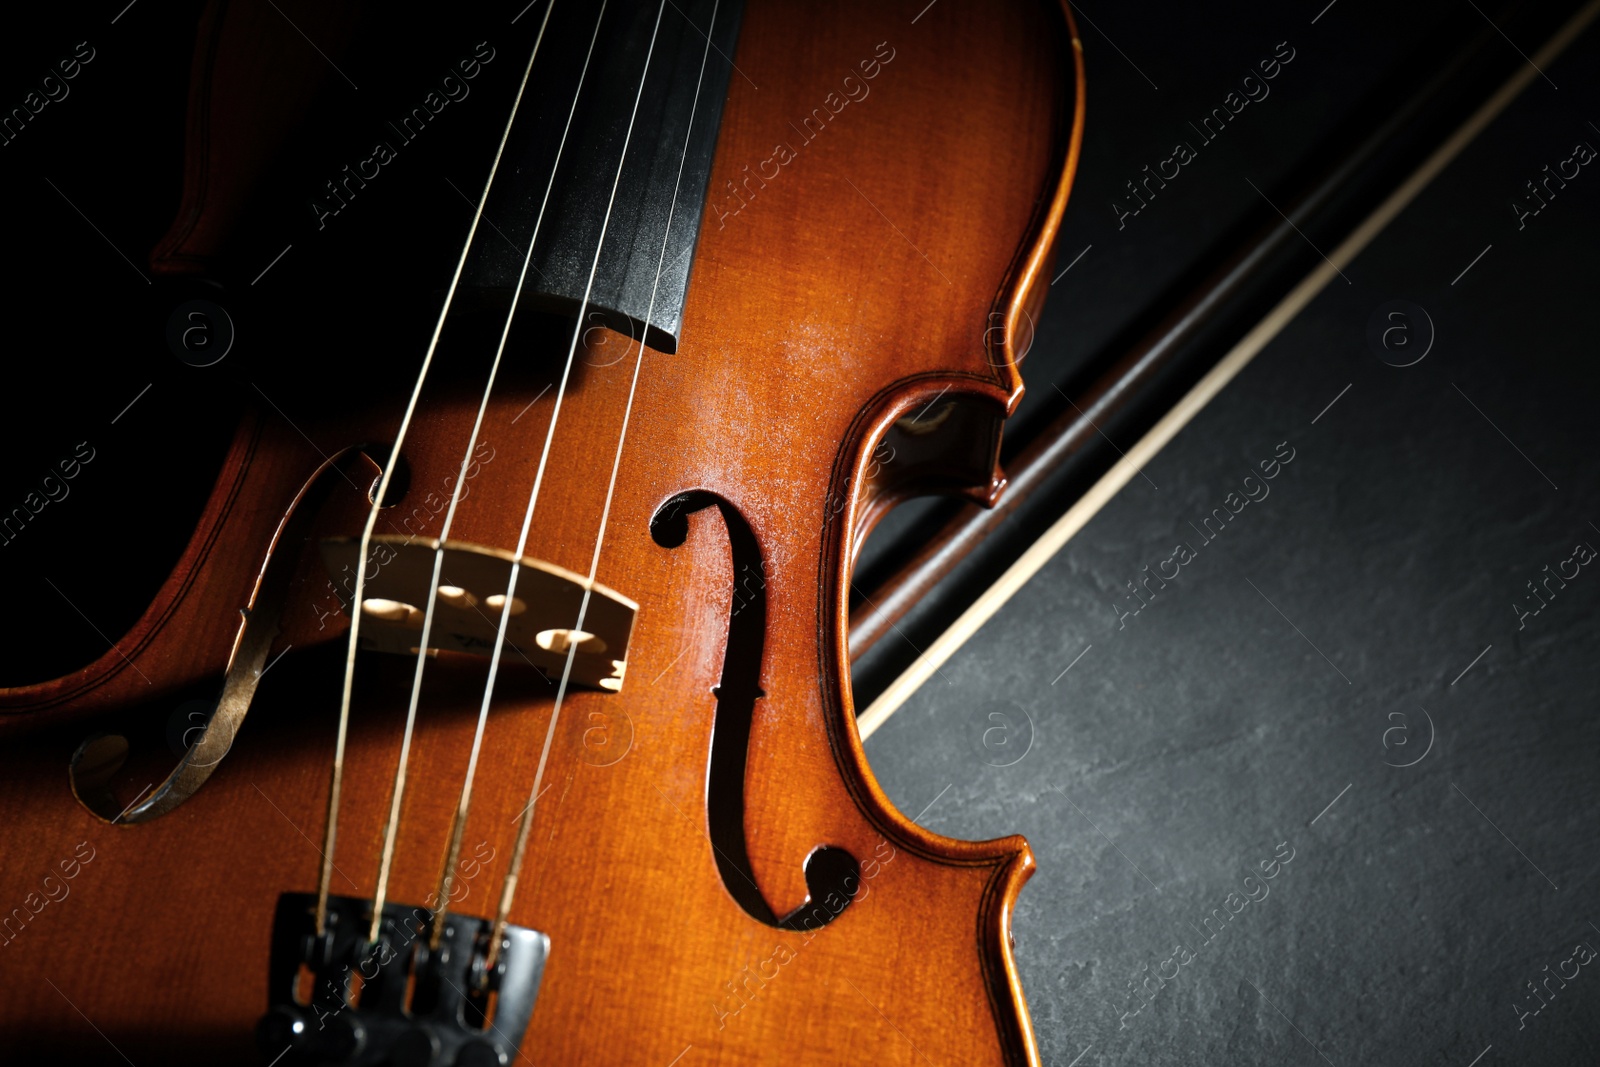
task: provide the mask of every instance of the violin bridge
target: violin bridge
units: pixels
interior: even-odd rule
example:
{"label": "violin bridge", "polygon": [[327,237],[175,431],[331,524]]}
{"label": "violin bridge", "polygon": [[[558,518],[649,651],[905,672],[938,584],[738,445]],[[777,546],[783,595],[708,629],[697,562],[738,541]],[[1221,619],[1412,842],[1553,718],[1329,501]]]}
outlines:
{"label": "violin bridge", "polygon": [[[426,606],[433,584],[436,549],[443,552],[428,643],[429,654],[442,650],[487,656],[492,653],[501,619],[507,618],[502,660],[529,662],[549,676],[560,679],[571,651],[570,683],[609,692],[621,691],[637,604],[613,590],[553,564],[501,550],[463,542],[413,542],[396,534],[371,538],[363,595],[360,645],[363,649],[412,656],[419,653]],[[324,539],[321,549],[325,565],[346,593],[353,590],[360,538]],[[521,565],[507,615],[506,593],[514,563]]]}

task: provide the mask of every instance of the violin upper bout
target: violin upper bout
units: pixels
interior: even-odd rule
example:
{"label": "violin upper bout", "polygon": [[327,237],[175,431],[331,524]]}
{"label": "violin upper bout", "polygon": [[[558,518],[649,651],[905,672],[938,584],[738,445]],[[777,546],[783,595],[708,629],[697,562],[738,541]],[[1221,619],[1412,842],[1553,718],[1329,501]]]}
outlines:
{"label": "violin upper bout", "polygon": [[[323,49],[338,57],[355,32],[362,5],[288,3],[288,14],[260,5],[211,2],[204,7],[197,30],[186,115],[183,189],[178,214],[149,257],[150,268],[160,277],[214,277],[224,272],[222,260],[228,246],[248,217],[251,199],[274,158],[310,112],[321,88],[336,77],[318,52],[307,49],[299,27],[319,41]],[[264,68],[273,71],[271,79],[260,76]]]}
{"label": "violin upper bout", "polygon": [[[759,87],[736,74],[727,99],[685,317],[685,344],[660,386],[694,391],[699,407],[669,432],[700,460],[700,480],[748,517],[768,589],[765,651],[744,776],[745,828],[752,879],[778,914],[807,902],[803,859],[819,846],[841,847],[862,863],[861,881],[889,899],[915,893],[922,922],[941,931],[926,956],[937,957],[951,995],[917,1008],[929,990],[909,980],[883,993],[897,1010],[941,1026],[969,1062],[1038,1062],[1009,940],[1010,909],[1034,862],[1023,838],[961,843],[916,827],[879,789],[852,721],[847,634],[850,563],[871,524],[902,496],[941,491],[992,504],[1006,484],[998,463],[1001,427],[1022,397],[1022,371],[1050,279],[1050,264],[1077,156],[1083,116],[1080,63],[1064,5],[1019,3],[933,6],[913,22],[920,5],[831,12],[814,5],[750,3],[734,61]],[[850,906],[833,937],[904,936],[892,909]],[[867,881],[878,848],[899,858],[893,879]]]}

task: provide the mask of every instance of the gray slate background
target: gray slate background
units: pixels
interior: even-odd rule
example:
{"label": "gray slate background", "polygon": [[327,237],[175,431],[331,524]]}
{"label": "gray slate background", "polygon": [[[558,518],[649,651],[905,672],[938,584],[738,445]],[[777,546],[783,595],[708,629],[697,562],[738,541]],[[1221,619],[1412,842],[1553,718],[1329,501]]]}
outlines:
{"label": "gray slate background", "polygon": [[[1594,357],[1595,251],[1600,232],[1600,162],[1588,166],[1520,232],[1510,203],[1523,184],[1585,141],[1599,149],[1600,31],[1593,29],[1519,99],[1269,347],[872,738],[866,749],[891,799],[929,828],[960,839],[1024,832],[1040,864],[1015,913],[1017,953],[1046,1064],[1592,1063],[1600,1056],[1600,968],[1585,965],[1562,987],[1579,941],[1600,948],[1596,886],[1598,566],[1587,566],[1520,628],[1514,605],[1581,542],[1600,547],[1593,437],[1600,380]],[[1427,358],[1406,369],[1382,363],[1364,338],[1370,315],[1393,298],[1421,304],[1437,332]],[[1295,459],[1207,545],[1192,530],[1285,441]],[[1182,541],[1199,549],[1195,559],[1122,629],[1113,603]],[[1268,882],[1244,880],[1285,841],[1294,858]],[[1222,925],[1230,893],[1268,893]],[[1076,304],[1064,282],[1052,308]]]}

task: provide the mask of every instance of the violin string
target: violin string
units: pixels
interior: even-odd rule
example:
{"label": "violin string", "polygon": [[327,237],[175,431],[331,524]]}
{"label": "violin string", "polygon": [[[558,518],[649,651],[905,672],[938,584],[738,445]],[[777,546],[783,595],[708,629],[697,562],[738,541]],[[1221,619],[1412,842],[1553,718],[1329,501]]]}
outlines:
{"label": "violin string", "polygon": [[[626,161],[666,2],[661,0],[607,205],[574,329],[536,473],[513,556],[496,635],[467,770],[452,827],[439,898],[440,914],[435,919],[430,940],[437,947],[444,929],[442,917],[467,818],[482,741],[504,647],[523,558],[574,362],[578,344],[584,333],[584,317],[588,309],[623,169]],[[540,761],[541,770],[547,756],[555,724],[554,712]],[[586,587],[583,600],[586,604],[590,590]],[[491,959],[495,950],[491,942]]]}
{"label": "violin string", "polygon": [[537,47],[529,59],[475,210],[471,223],[413,389],[375,491],[359,544],[357,569],[350,610],[351,620],[344,671],[334,757],[332,765],[315,915],[315,929],[319,936],[326,932],[327,907],[331,887],[349,717],[370,544],[382,503],[385,499],[425,383],[484,210],[488,192],[494,180],[537,55]]}
{"label": "violin string", "polygon": [[[645,320],[646,330],[642,332],[621,428],[615,450],[605,502],[583,596],[574,630],[582,630],[602,551],[626,438],[645,353],[645,339],[658,293],[692,133],[711,44],[710,30],[714,29],[720,4],[718,0],[713,6],[679,165]],[[568,684],[578,645],[573,641],[569,647],[537,769],[520,825],[517,840],[503,885],[484,973],[492,973],[514,899],[553,738]]]}
{"label": "violin string", "polygon": [[[407,778],[408,762],[441,581],[445,540],[449,537],[502,361],[503,354],[534,253],[593,54],[606,4],[602,2],[558,147],[506,317],[440,532],[433,540],[435,558],[428,591],[401,748],[391,792],[389,815],[385,830],[375,894],[372,903],[368,943],[377,942],[395,849]],[[554,8],[553,1],[545,10],[534,47],[537,52]]]}

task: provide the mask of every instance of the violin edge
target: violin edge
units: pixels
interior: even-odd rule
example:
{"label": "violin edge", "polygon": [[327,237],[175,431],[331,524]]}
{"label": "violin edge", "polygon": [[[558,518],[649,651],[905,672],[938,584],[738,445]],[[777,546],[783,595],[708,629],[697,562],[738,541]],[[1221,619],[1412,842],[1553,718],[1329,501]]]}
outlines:
{"label": "violin edge", "polygon": [[[836,765],[862,813],[893,841],[939,862],[992,867],[977,915],[977,946],[991,1011],[1007,1061],[1034,1067],[1042,1063],[1015,956],[1010,920],[1023,887],[1038,868],[1030,844],[1019,833],[983,841],[966,841],[937,834],[916,824],[896,807],[876,780],[855,723],[854,695],[850,687],[849,618],[850,568],[834,554],[842,550],[853,564],[857,525],[873,522],[889,509],[849,493],[850,506],[834,519],[841,527],[824,538],[823,569],[838,577],[830,603],[819,601],[819,636],[832,651],[830,669],[820,672],[825,706],[834,705],[837,713],[826,716]],[[998,338],[992,329],[983,333],[995,379],[990,384],[952,374],[895,382],[864,409],[846,442],[834,473],[834,485],[862,485],[875,448],[895,422],[938,389],[996,405],[998,416],[992,446],[993,469],[986,485],[972,485],[963,495],[985,507],[994,507],[1007,482],[999,462],[1000,424],[1015,411],[1024,394],[1017,342],[1022,319],[1035,320],[1049,292],[1048,274],[1080,157],[1086,112],[1084,59],[1080,35],[1068,0],[1056,0],[1073,72],[1062,81],[1072,97],[1060,110],[1071,117],[1052,168],[1056,175],[1052,193],[1041,197],[1028,232],[997,291],[989,321],[1002,317]],[[829,696],[843,694],[837,705]]]}

